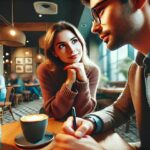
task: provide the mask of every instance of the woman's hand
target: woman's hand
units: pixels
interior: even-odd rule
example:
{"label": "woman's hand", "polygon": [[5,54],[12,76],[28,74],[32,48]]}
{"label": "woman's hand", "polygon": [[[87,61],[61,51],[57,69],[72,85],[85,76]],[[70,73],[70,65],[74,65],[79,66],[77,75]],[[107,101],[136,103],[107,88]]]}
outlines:
{"label": "woman's hand", "polygon": [[69,65],[64,68],[64,70],[73,69],[76,71],[77,78],[79,81],[83,81],[83,82],[87,81],[87,78],[85,70],[83,63],[74,63],[70,65]]}
{"label": "woman's hand", "polygon": [[67,69],[67,79],[65,83],[69,89],[71,89],[73,84],[76,80],[76,71],[73,69]]}

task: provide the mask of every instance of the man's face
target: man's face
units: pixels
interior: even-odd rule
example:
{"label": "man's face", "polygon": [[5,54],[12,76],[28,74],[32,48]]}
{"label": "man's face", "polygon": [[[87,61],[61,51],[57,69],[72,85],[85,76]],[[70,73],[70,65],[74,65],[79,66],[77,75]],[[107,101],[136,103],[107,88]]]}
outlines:
{"label": "man's face", "polygon": [[13,72],[10,76],[11,79],[14,80],[17,78],[16,74],[13,74]]}
{"label": "man's face", "polygon": [[100,21],[96,23],[95,21],[93,22],[92,31],[93,32],[97,33],[102,40],[106,43],[107,43],[107,47],[112,50],[116,49],[120,47],[125,44],[129,43],[129,42],[131,39],[133,31],[132,33],[133,24],[130,17],[131,17],[131,9],[129,3],[122,3],[121,0],[91,0],[90,2],[90,6],[92,13],[97,13],[97,15],[100,19]]}

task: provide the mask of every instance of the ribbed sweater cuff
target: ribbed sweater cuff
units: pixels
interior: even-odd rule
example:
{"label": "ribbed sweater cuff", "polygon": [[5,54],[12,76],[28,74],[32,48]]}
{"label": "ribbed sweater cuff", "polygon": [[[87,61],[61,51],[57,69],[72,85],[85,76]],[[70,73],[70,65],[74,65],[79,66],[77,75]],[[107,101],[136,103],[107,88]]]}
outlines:
{"label": "ribbed sweater cuff", "polygon": [[83,90],[87,90],[85,89],[89,88],[89,81],[87,79],[87,82],[83,82],[77,81],[75,83],[76,86],[79,91]]}
{"label": "ribbed sweater cuff", "polygon": [[79,92],[72,91],[68,88],[67,88],[66,84],[63,84],[62,88],[61,89],[61,95],[66,98],[70,99],[74,99],[78,93]]}

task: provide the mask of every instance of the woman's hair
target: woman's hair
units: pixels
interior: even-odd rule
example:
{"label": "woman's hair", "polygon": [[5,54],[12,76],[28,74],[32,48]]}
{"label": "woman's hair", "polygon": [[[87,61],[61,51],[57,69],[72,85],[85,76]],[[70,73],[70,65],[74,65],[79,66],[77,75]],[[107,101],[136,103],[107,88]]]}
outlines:
{"label": "woman's hair", "polygon": [[[82,4],[83,3],[85,6],[90,7],[90,0],[80,0]],[[124,3],[128,2],[128,0],[121,0],[122,3]]]}
{"label": "woman's hair", "polygon": [[85,41],[81,34],[76,27],[69,23],[64,21],[61,21],[57,23],[53,25],[51,25],[53,26],[49,28],[46,34],[44,44],[44,48],[45,54],[50,63],[53,67],[55,66],[56,68],[56,66],[64,64],[59,58],[54,56],[54,52],[55,48],[54,47],[54,43],[58,33],[64,30],[68,30],[72,32],[78,39],[82,46],[82,50],[83,52],[81,60],[85,66],[85,68],[88,64],[92,63],[91,62],[88,57],[87,54],[87,50],[86,46]]}

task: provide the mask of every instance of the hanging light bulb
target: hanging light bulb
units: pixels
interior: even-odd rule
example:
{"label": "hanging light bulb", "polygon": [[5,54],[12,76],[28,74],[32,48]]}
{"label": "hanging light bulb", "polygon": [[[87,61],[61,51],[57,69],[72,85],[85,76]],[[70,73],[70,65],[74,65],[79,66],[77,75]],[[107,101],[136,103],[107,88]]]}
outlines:
{"label": "hanging light bulb", "polygon": [[25,55],[29,55],[30,54],[28,50],[27,52],[26,50]]}
{"label": "hanging light bulb", "polygon": [[39,53],[37,56],[37,59],[42,59],[42,57]]}
{"label": "hanging light bulb", "polygon": [[13,0],[12,1],[12,25],[10,26],[2,27],[0,30],[0,44],[8,46],[17,47],[24,46],[26,42],[26,38],[24,33],[21,31],[15,28],[14,25],[13,18],[14,20],[13,16],[14,18],[13,13]]}
{"label": "hanging light bulb", "polygon": [[44,61],[44,56],[45,55],[41,54],[40,49],[39,47],[38,53],[35,60],[36,63],[40,63]]}
{"label": "hanging light bulb", "polygon": [[4,61],[7,63],[10,61],[7,59]]}
{"label": "hanging light bulb", "polygon": [[9,56],[9,53],[5,52],[7,53],[4,55]]}

